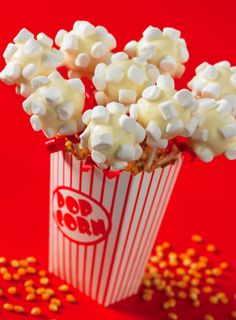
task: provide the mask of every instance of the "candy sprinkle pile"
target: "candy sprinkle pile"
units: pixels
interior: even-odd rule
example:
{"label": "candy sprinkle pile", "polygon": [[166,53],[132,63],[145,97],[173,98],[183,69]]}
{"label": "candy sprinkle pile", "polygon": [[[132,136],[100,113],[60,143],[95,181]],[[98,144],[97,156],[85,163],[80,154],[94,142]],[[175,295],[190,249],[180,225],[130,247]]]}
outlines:
{"label": "candy sprinkle pile", "polygon": [[[141,292],[143,300],[147,302],[155,300],[157,292],[159,292],[157,302],[161,301],[162,307],[166,312],[166,318],[172,320],[182,319],[178,313],[178,306],[182,313],[185,309],[181,305],[181,301],[187,303],[189,307],[198,308],[202,315],[198,320],[212,320],[219,319],[223,320],[230,319],[236,319],[236,294],[230,296],[222,290],[222,284],[230,273],[230,268],[228,263],[220,260],[220,253],[214,244],[207,244],[201,236],[196,234],[191,237],[192,246],[178,253],[168,241],[156,246],[154,252],[149,261],[144,275]],[[230,309],[223,318],[217,318],[217,314],[222,306],[227,304]],[[208,313],[210,306],[215,306],[212,313]]]}
{"label": "candy sprinkle pile", "polygon": [[[28,316],[41,317],[48,319],[54,319],[55,313],[61,313],[65,304],[72,303],[77,303],[77,300],[70,287],[66,284],[62,283],[55,285],[55,281],[52,282],[52,276],[45,269],[41,269],[40,265],[35,257],[28,257],[20,260],[14,259],[8,261],[5,257],[0,257],[0,309],[3,309],[0,313],[0,318],[6,313],[5,319],[10,319],[10,313],[16,313]],[[9,313],[8,318],[7,317],[7,313]]]}

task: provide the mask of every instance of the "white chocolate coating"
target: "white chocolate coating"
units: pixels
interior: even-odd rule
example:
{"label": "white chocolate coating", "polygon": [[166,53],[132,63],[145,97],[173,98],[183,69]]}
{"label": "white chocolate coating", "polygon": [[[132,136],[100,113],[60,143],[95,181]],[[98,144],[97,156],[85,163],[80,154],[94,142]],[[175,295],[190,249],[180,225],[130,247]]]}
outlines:
{"label": "white chocolate coating", "polygon": [[135,104],[131,105],[130,110],[130,114],[146,129],[147,135],[147,144],[153,147],[162,148],[166,148],[169,139],[171,139],[177,136],[184,136],[186,137],[192,135],[196,128],[197,123],[197,119],[191,116],[191,111],[196,108],[196,101],[191,92],[185,89],[178,91],[174,90],[174,81],[170,76],[164,75],[160,75],[157,80],[157,84],[147,88],[143,91],[142,98]]}
{"label": "white chocolate coating", "polygon": [[60,30],[57,34],[55,41],[56,43],[64,53],[65,57],[64,64],[69,70],[69,77],[78,77],[85,76],[89,78],[93,76],[96,65],[101,62],[108,63],[110,62],[111,52],[116,46],[116,41],[112,34],[109,33],[106,28],[99,26],[96,27],[90,23],[86,21],[76,21],[74,25],[72,30],[68,32],[64,30]]}
{"label": "white chocolate coating", "polygon": [[177,78],[181,77],[185,70],[183,63],[187,62],[189,58],[189,54],[187,49],[185,40],[180,37],[181,32],[173,28],[164,28],[162,32],[160,29],[155,27],[149,26],[143,33],[143,37],[138,41],[133,40],[126,44],[124,51],[132,57],[137,56],[147,60],[148,62],[157,66],[161,73],[168,73],[172,76]]}
{"label": "white chocolate coating", "polygon": [[104,169],[109,167],[113,170],[119,170],[123,169],[127,166],[129,161],[133,161],[139,159],[142,154],[142,149],[139,144],[145,139],[145,129],[133,119],[125,114],[125,106],[116,102],[110,102],[106,107],[102,106],[98,106],[91,110],[86,111],[83,116],[83,120],[87,127],[84,132],[80,135],[82,146],[86,147],[90,150],[93,161],[100,167]]}
{"label": "white chocolate coating", "polygon": [[156,79],[159,74],[159,72],[156,67],[139,58],[130,59],[126,53],[118,52],[112,56],[112,61],[110,65],[99,64],[95,70],[95,74],[92,80],[95,86],[98,91],[95,95],[98,104],[105,104],[112,101],[118,101],[126,105],[136,102],[141,96],[143,90],[148,86],[155,83]]}
{"label": "white chocolate coating", "polygon": [[212,161],[214,157],[223,154],[230,160],[236,159],[236,120],[232,114],[232,110],[229,104],[226,100],[215,101],[214,99],[206,98],[199,100],[199,109],[195,112],[194,116],[198,118],[198,127],[197,129],[191,138],[190,141],[194,151],[201,160],[205,162],[208,162]]}
{"label": "white chocolate coating", "polygon": [[188,83],[188,87],[192,90],[195,95],[200,98],[213,98],[218,100],[223,98],[228,101],[231,105],[234,115],[236,114],[236,68],[231,66],[228,61],[223,61],[212,65],[205,62],[200,65],[196,68],[196,76]]}
{"label": "white chocolate coating", "polygon": [[82,111],[84,106],[85,94],[84,96],[85,89],[83,84],[80,79],[75,79],[65,80],[58,72],[54,72],[47,77],[40,76],[33,79],[32,86],[35,91],[23,102],[23,109],[31,116],[30,121],[33,128],[36,131],[42,130],[48,138],[54,137],[58,133],[62,135],[72,135],[82,131],[84,127],[82,120]]}
{"label": "white chocolate coating", "polygon": [[21,94],[22,96],[27,97],[32,93],[31,82],[32,78],[38,76],[47,76],[59,67],[63,59],[63,53],[52,47],[54,41],[43,33],[37,34],[37,40],[34,39],[34,35],[26,29],[22,29],[14,39],[14,43],[10,43],[7,47],[3,55],[7,64],[0,74],[1,80],[8,84],[15,84],[17,87],[17,93]]}

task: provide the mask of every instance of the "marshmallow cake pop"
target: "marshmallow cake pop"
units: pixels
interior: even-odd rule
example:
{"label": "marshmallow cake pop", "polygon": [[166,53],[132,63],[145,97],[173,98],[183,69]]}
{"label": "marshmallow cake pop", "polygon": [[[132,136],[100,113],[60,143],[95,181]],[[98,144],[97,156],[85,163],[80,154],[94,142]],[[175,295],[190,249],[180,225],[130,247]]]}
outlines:
{"label": "marshmallow cake pop", "polygon": [[175,77],[180,78],[185,70],[183,63],[187,62],[189,58],[189,54],[187,49],[185,40],[182,38],[180,38],[181,32],[173,28],[164,28],[162,32],[160,29],[155,27],[149,26],[143,33],[143,37],[138,41],[133,40],[126,44],[124,51],[132,57],[138,56],[157,66],[161,73],[168,73]]}
{"label": "marshmallow cake pop", "polygon": [[17,92],[26,98],[32,92],[31,87],[31,81],[34,76],[46,76],[57,69],[57,68],[61,63],[63,59],[63,53],[52,47],[54,41],[43,33],[39,33],[35,40],[33,34],[26,29],[24,27],[14,39],[14,43],[10,43],[5,50],[3,56],[7,64],[0,74],[1,80],[8,84],[15,84],[17,87]]}
{"label": "marshmallow cake pop", "polygon": [[92,159],[99,167],[104,169],[109,167],[113,170],[119,170],[123,169],[127,166],[129,161],[133,161],[139,159],[142,154],[142,149],[139,144],[145,139],[145,131],[143,127],[132,118],[125,114],[126,110],[124,105],[116,102],[109,102],[106,107],[104,106],[97,106],[91,110],[87,110],[83,115],[83,120],[87,127],[84,132],[80,135],[82,146],[87,148],[90,150]]}
{"label": "marshmallow cake pop", "polygon": [[94,95],[98,104],[105,104],[112,101],[117,101],[125,105],[136,102],[141,96],[143,90],[149,85],[154,84],[159,73],[158,69],[154,65],[148,64],[145,60],[138,58],[129,59],[128,55],[123,52],[118,52],[113,55],[111,59],[111,64],[107,65],[103,63],[97,65],[94,76],[92,80],[96,89],[99,91]]}
{"label": "marshmallow cake pop", "polygon": [[96,65],[101,62],[109,63],[111,55],[111,50],[116,47],[116,41],[112,34],[109,33],[106,28],[99,26],[96,27],[90,23],[86,21],[76,21],[74,25],[72,30],[68,32],[64,30],[59,30],[56,36],[55,41],[56,43],[64,53],[65,56],[64,65],[70,69],[69,73],[69,77],[76,77],[85,76],[89,78],[93,76]]}
{"label": "marshmallow cake pop", "polygon": [[49,138],[56,136],[56,134],[67,135],[72,135],[82,131],[84,127],[82,120],[82,110],[84,106],[85,94],[84,96],[85,89],[83,84],[80,79],[73,79],[65,80],[58,72],[54,72],[47,77],[42,76],[36,77],[32,80],[32,88],[34,91],[23,103],[23,108],[27,114],[31,115],[30,121],[33,129],[36,131],[43,130],[44,134]]}
{"label": "marshmallow cake pop", "polygon": [[152,147],[161,148],[166,148],[169,139],[173,138],[178,135],[186,137],[192,135],[197,125],[197,119],[191,116],[191,112],[197,105],[192,93],[186,89],[176,91],[174,87],[174,81],[169,75],[160,75],[157,80],[157,84],[149,87],[144,90],[142,94],[142,97],[137,103],[130,106],[130,115],[136,119],[146,129],[147,137],[147,144]]}
{"label": "marshmallow cake pop", "polygon": [[229,102],[233,110],[233,113],[236,114],[236,67],[231,67],[231,64],[227,61],[222,61],[213,65],[206,62],[203,63],[196,68],[196,75],[188,84],[189,87],[197,97],[202,98],[208,98],[221,99],[223,98]]}
{"label": "marshmallow cake pop", "polygon": [[199,109],[196,111],[194,116],[198,119],[198,127],[191,138],[190,137],[190,142],[192,146],[194,151],[201,160],[205,162],[209,162],[213,160],[214,157],[223,154],[230,160],[236,159],[236,121],[232,113],[232,109],[230,105],[227,101],[223,99],[219,101],[215,101],[214,99],[207,98],[199,100]]}

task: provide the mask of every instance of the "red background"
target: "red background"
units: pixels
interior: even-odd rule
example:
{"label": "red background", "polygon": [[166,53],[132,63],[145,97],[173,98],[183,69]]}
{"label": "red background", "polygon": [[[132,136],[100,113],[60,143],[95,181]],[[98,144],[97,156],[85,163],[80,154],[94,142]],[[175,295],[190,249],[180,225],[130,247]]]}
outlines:
{"label": "red background", "polygon": [[[182,36],[186,39],[190,53],[190,60],[187,64],[187,70],[182,79],[176,83],[180,89],[192,77],[196,66],[203,61],[214,62],[226,59],[236,66],[236,40],[235,1],[168,1],[150,0],[145,3],[122,1],[69,1],[61,3],[43,0],[39,2],[27,1],[6,1],[1,4],[1,30],[0,53],[23,26],[35,33],[44,32],[53,38],[59,28],[70,29],[76,19],[88,20],[95,24],[105,25],[118,40],[118,49],[122,49],[127,40],[138,39],[145,27],[151,24],[160,28],[171,26],[182,30]],[[1,203],[0,220],[0,255],[19,258],[30,255],[35,255],[46,264],[48,252],[48,209],[49,177],[49,156],[44,146],[45,139],[42,134],[38,134],[32,131],[27,116],[22,110],[20,97],[15,95],[13,87],[8,87],[1,83],[1,110],[0,133],[1,137],[0,152],[0,165],[1,187],[0,199]],[[188,245],[190,235],[195,232],[203,234],[210,242],[214,242],[223,251],[223,257],[234,265],[236,256],[235,243],[235,224],[236,204],[235,200],[236,162],[230,162],[221,157],[210,164],[204,164],[199,161],[184,163],[157,241],[168,240],[175,243],[178,248]],[[106,310],[100,307],[81,296],[79,306],[65,309],[63,319],[91,318],[98,319],[126,319],[162,319],[162,312],[155,302],[145,305],[137,296]],[[181,319],[200,319],[200,313],[186,309],[186,315]],[[236,287],[236,276],[232,273],[232,278],[225,290]],[[1,318],[12,319],[16,317],[0,314]],[[228,319],[222,314],[218,312],[218,319]],[[0,63],[2,68],[5,62],[1,58]]]}

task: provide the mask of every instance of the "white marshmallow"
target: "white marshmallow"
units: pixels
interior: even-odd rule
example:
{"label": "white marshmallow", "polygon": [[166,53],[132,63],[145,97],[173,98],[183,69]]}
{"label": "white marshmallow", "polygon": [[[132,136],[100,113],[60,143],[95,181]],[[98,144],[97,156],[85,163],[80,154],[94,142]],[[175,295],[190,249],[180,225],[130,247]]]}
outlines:
{"label": "white marshmallow", "polygon": [[162,134],[161,130],[157,125],[155,122],[156,121],[150,121],[148,124],[147,128],[146,126],[146,131],[148,135],[150,135],[153,140],[158,140],[160,139]]}
{"label": "white marshmallow", "polygon": [[72,116],[74,112],[74,107],[72,103],[68,102],[60,104],[57,108],[57,112],[60,119],[66,121],[64,120],[69,120]]}
{"label": "white marshmallow", "polygon": [[95,151],[93,150],[91,154],[91,157],[93,161],[99,164],[103,164],[106,160],[106,157],[101,152]]}
{"label": "white marshmallow", "polygon": [[187,109],[192,107],[194,103],[194,98],[192,94],[189,90],[185,89],[183,89],[177,92],[176,93],[174,97],[176,101],[177,101],[181,104],[184,109]]}
{"label": "white marshmallow", "polygon": [[44,33],[39,33],[37,36],[37,40],[39,40],[39,42],[49,47],[52,47],[53,43],[53,40]]}
{"label": "white marshmallow", "polygon": [[151,100],[151,101],[155,100],[160,96],[161,92],[161,91],[157,86],[153,85],[153,86],[148,87],[143,91],[142,96],[144,99]]}
{"label": "white marshmallow", "polygon": [[134,65],[133,65],[129,67],[128,72],[128,77],[131,81],[140,86],[143,85],[144,81],[146,80],[146,76],[145,71],[141,68]]}
{"label": "white marshmallow", "polygon": [[150,26],[143,32],[143,37],[147,40],[149,41],[154,40],[155,40],[159,39],[162,35],[162,31],[158,28]]}
{"label": "white marshmallow", "polygon": [[167,124],[166,128],[166,132],[170,134],[180,134],[184,126],[184,124],[182,120],[178,119],[175,119],[173,120]]}
{"label": "white marshmallow", "polygon": [[163,34],[175,40],[178,40],[180,38],[181,32],[178,30],[173,28],[167,27],[163,29]]}
{"label": "white marshmallow", "polygon": [[107,133],[103,133],[95,132],[91,137],[91,144],[92,148],[96,151],[107,150],[107,149],[111,149],[113,145],[113,139],[111,134]]}
{"label": "white marshmallow", "polygon": [[133,103],[136,101],[137,94],[136,93],[134,90],[124,89],[120,89],[119,92],[119,102],[126,104]]}
{"label": "white marshmallow", "polygon": [[36,99],[32,101],[31,106],[32,113],[40,116],[44,116],[46,113],[46,107],[42,101],[41,99]]}
{"label": "white marshmallow", "polygon": [[81,53],[76,57],[75,61],[75,65],[81,68],[85,68],[89,66],[90,60],[89,55],[85,53]]}
{"label": "white marshmallow", "polygon": [[132,118],[124,114],[122,114],[119,118],[119,123],[121,127],[125,132],[129,134],[133,132],[135,132],[136,128],[136,121]]}
{"label": "white marshmallow", "polygon": [[24,43],[31,38],[33,38],[33,34],[25,28],[21,29],[20,31],[14,39],[14,41],[16,44],[20,44]]}
{"label": "white marshmallow", "polygon": [[61,102],[62,100],[62,94],[60,90],[56,87],[51,87],[46,89],[44,94],[46,101],[50,104],[55,105]]}
{"label": "white marshmallow", "polygon": [[137,49],[137,41],[131,40],[133,41],[128,42],[124,48],[124,50],[130,57],[134,57],[136,55]]}
{"label": "white marshmallow", "polygon": [[135,160],[136,155],[135,154],[135,147],[133,145],[129,144],[122,144],[119,149],[117,155],[117,157],[121,160],[126,161],[128,161],[126,162]]}
{"label": "white marshmallow", "polygon": [[165,120],[169,120],[174,118],[178,116],[177,110],[176,109],[174,104],[171,100],[169,101],[164,102],[160,104],[159,105],[160,111],[162,115]]}
{"label": "white marshmallow", "polygon": [[109,120],[109,113],[107,109],[103,106],[97,106],[92,109],[91,118],[92,119],[94,123],[107,123]]}
{"label": "white marshmallow", "polygon": [[71,85],[78,91],[82,93],[85,93],[85,87],[83,83],[80,79],[76,78],[72,79],[69,79],[68,81],[70,84]]}
{"label": "white marshmallow", "polygon": [[99,59],[106,55],[108,51],[108,49],[105,43],[101,41],[96,43],[92,46],[91,53],[92,57],[96,59]]}
{"label": "white marshmallow", "polygon": [[117,83],[119,82],[124,78],[125,74],[124,70],[119,66],[114,66],[107,70],[107,71],[105,75],[105,81],[113,83]]}
{"label": "white marshmallow", "polygon": [[160,75],[157,79],[157,86],[161,88],[169,88],[174,89],[175,86],[174,81],[172,77],[168,75]]}
{"label": "white marshmallow", "polygon": [[236,135],[236,123],[232,123],[234,124],[228,124],[224,126],[219,129],[222,134],[223,135],[225,139],[232,137]]}

